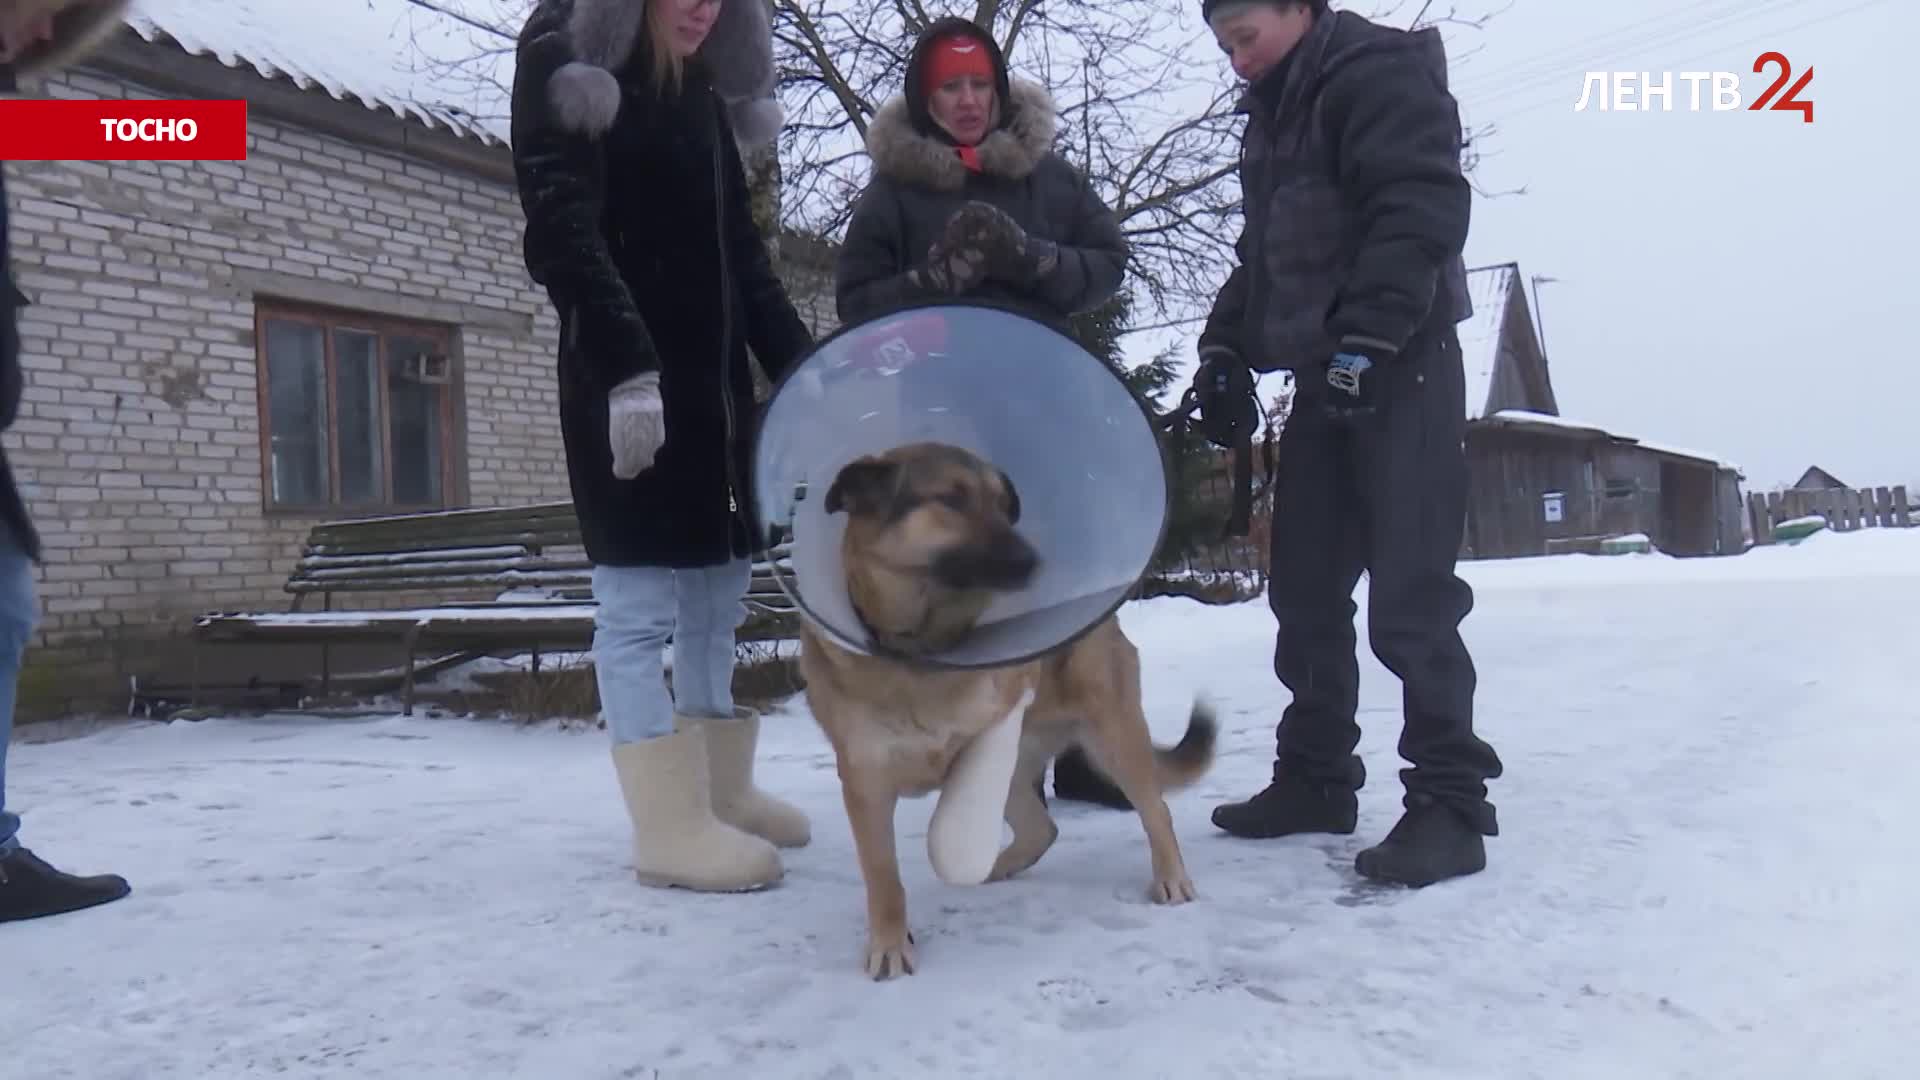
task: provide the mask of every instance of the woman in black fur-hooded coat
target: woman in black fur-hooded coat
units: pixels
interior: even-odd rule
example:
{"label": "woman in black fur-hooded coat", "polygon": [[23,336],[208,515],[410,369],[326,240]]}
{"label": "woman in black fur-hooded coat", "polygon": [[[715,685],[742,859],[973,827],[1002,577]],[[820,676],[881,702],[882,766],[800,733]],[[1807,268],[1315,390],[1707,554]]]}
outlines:
{"label": "woman in black fur-hooded coat", "polygon": [[[775,380],[811,346],[811,336],[779,282],[752,214],[740,147],[768,144],[780,128],[767,0],[541,0],[520,34],[512,98],[512,137],[530,275],[546,290],[559,315],[558,395],[571,490],[594,573],[596,678],[618,778],[634,825],[634,866],[644,883],[733,892],[771,885],[783,875],[776,849],[808,843],[809,823],[798,810],[761,792],[751,782],[759,716],[731,704],[732,650],[759,530],[748,490],[753,398],[748,349]],[[664,649],[673,642],[672,698],[663,683]]]}

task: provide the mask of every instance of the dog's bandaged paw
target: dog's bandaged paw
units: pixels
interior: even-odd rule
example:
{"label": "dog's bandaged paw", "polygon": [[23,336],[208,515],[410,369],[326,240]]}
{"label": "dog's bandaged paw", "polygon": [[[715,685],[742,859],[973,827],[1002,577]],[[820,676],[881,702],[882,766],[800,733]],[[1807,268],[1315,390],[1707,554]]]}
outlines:
{"label": "dog's bandaged paw", "polygon": [[1029,687],[1006,716],[978,736],[957,755],[945,779],[929,824],[927,839],[929,859],[937,875],[948,884],[977,885],[988,880],[1001,850],[1002,826],[1011,783],[1017,765],[1025,713],[1034,700],[1034,691]]}
{"label": "dog's bandaged paw", "polygon": [[653,464],[656,453],[665,440],[664,416],[657,371],[636,376],[616,386],[609,394],[609,436],[615,476],[624,480],[633,478]]}

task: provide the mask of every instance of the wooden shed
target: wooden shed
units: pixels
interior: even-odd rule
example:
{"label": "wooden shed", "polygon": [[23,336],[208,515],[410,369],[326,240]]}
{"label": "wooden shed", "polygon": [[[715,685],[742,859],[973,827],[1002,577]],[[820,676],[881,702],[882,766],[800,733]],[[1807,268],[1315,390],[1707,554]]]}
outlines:
{"label": "wooden shed", "polygon": [[1817,465],[1811,465],[1791,487],[1795,490],[1845,490],[1848,486],[1832,474]]}
{"label": "wooden shed", "polygon": [[1644,536],[1655,549],[1675,555],[1738,554],[1748,546],[1739,469],[1713,456],[1661,445],[1562,417],[1537,325],[1517,263],[1475,268],[1468,276],[1475,313],[1458,327],[1466,375],[1467,447],[1470,471],[1470,503],[1461,555],[1470,558],[1501,558],[1600,550],[1609,538]]}
{"label": "wooden shed", "polygon": [[1470,511],[1463,552],[1470,557],[1506,557],[1600,551],[1607,540],[1644,535],[1654,549],[1676,556],[1731,555],[1747,548],[1740,472],[1737,467],[1699,453],[1667,447],[1553,416],[1509,409],[1469,425]]}

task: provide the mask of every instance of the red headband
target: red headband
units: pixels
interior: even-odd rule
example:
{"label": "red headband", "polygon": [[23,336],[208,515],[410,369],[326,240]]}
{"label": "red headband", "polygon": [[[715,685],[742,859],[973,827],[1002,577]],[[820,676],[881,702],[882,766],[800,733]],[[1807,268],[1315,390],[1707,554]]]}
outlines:
{"label": "red headband", "polygon": [[993,81],[995,76],[993,65],[986,45],[975,36],[963,33],[950,35],[939,40],[927,51],[923,77],[925,91],[929,93],[943,84],[957,77],[973,75]]}

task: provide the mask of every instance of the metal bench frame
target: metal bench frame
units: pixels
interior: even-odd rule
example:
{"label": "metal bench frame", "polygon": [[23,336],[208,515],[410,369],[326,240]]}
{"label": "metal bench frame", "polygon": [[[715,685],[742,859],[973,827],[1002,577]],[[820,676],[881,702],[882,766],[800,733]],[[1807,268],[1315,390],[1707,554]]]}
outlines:
{"label": "metal bench frame", "polygon": [[[459,510],[328,521],[315,525],[284,588],[293,598],[285,612],[210,612],[195,619],[191,701],[198,706],[202,690],[200,651],[202,644],[283,642],[318,645],[321,653],[320,694],[325,697],[333,689],[331,646],[347,642],[393,642],[404,654],[403,713],[413,714],[418,655],[425,649],[455,653],[458,661],[527,650],[537,675],[543,651],[588,652],[592,643],[594,604],[591,593],[591,564],[580,551],[580,528],[570,501],[518,507]],[[739,633],[742,640],[765,640],[793,636],[797,614],[764,558],[756,563],[744,603],[748,613]],[[335,610],[334,596],[341,593],[423,593],[506,590],[486,600],[446,600],[420,607]],[[322,597],[322,611],[301,610],[315,593]],[[516,588],[533,591],[531,596],[512,596]],[[785,561],[784,546],[769,555]]]}

